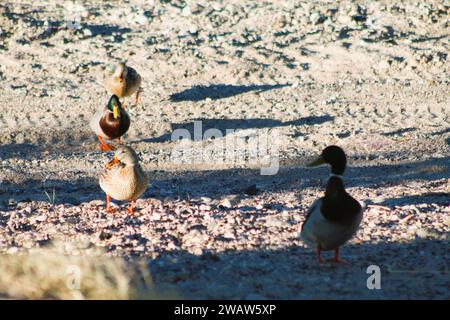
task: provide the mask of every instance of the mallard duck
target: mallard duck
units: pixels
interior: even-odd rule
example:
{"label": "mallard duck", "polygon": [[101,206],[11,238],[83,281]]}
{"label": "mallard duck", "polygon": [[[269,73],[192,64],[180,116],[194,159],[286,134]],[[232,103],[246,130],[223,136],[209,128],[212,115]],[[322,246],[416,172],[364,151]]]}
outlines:
{"label": "mallard duck", "polygon": [[106,168],[100,176],[99,181],[100,186],[106,194],[106,208],[108,211],[112,211],[110,204],[111,197],[114,199],[122,201],[127,200],[131,202],[128,211],[133,214],[135,201],[137,199],[143,194],[147,187],[148,180],[146,175],[140,165],[138,156],[132,148],[127,146],[120,146],[116,151],[113,159],[106,164]]}
{"label": "mallard duck", "polygon": [[114,150],[113,146],[105,143],[104,139],[110,139],[108,140],[118,139],[119,144],[121,144],[120,138],[127,132],[130,126],[130,118],[127,112],[122,107],[121,103],[116,95],[112,95],[107,105],[107,106],[96,112],[90,121],[90,126],[97,135],[100,143],[100,149],[103,151],[109,151]]}
{"label": "mallard duck", "polygon": [[321,155],[316,161],[312,162],[309,166],[316,166],[326,163],[331,165],[331,174],[326,187],[325,196],[314,201],[307,213],[305,222],[303,223],[300,236],[307,245],[312,246],[316,248],[317,258],[318,262],[322,263],[321,250],[335,250],[334,262],[339,263],[347,263],[339,259],[339,247],[352,238],[356,232],[361,222],[364,209],[364,205],[349,195],[346,191],[342,180],[342,176],[346,168],[346,156],[343,150],[337,146],[328,146],[323,151]]}
{"label": "mallard duck", "polygon": [[135,69],[126,65],[126,64],[122,62],[117,64],[113,72],[107,74],[103,80],[103,84],[106,90],[120,98],[128,97],[136,93],[135,100],[135,104],[138,104],[140,95],[142,78]]}

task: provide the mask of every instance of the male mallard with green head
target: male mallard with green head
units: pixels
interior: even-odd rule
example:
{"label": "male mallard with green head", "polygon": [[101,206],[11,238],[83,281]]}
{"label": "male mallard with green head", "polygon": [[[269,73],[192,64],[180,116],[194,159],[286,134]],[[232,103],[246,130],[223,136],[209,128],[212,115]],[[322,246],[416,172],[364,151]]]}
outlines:
{"label": "male mallard with green head", "polygon": [[122,136],[127,132],[130,126],[130,118],[127,112],[122,107],[121,103],[116,95],[112,95],[107,105],[107,106],[96,112],[90,121],[90,126],[97,135],[100,143],[100,149],[103,151],[109,151],[114,150],[114,147],[105,143],[104,139],[114,140],[115,139],[119,139],[119,144],[121,143],[120,138]]}
{"label": "male mallard with green head", "polygon": [[146,190],[148,182],[147,177],[140,165],[138,156],[132,148],[127,146],[120,146],[116,151],[113,159],[106,164],[106,170],[104,170],[100,176],[99,181],[100,186],[107,196],[106,207],[107,211],[112,211],[110,204],[111,197],[114,199],[122,201],[127,200],[131,202],[128,212],[133,213],[135,200],[139,198]]}
{"label": "male mallard with green head", "polygon": [[104,78],[103,83],[104,87],[111,93],[121,98],[127,97],[132,95],[136,92],[135,104],[138,104],[141,89],[141,85],[142,79],[138,72],[133,68],[126,65],[125,63],[121,62],[115,66],[114,71],[110,73]]}
{"label": "male mallard with green head", "polygon": [[323,151],[321,155],[316,161],[312,162],[309,166],[316,166],[325,163],[331,165],[331,174],[326,187],[325,196],[314,201],[307,213],[306,219],[303,224],[300,236],[309,246],[317,247],[317,259],[319,263],[323,262],[321,255],[321,250],[335,250],[334,262],[339,263],[346,263],[339,259],[339,247],[352,238],[357,231],[362,220],[364,208],[364,204],[351,197],[346,191],[343,184],[342,177],[346,167],[346,156],[343,150],[337,146],[328,146]]}

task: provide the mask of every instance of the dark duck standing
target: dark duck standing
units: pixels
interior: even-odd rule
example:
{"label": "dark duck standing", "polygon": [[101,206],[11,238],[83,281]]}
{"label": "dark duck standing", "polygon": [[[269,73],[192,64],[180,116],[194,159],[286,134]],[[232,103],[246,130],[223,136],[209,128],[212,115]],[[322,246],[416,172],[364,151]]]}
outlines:
{"label": "dark duck standing", "polygon": [[300,235],[304,242],[310,246],[316,247],[317,251],[317,259],[319,263],[323,262],[321,255],[321,250],[335,250],[334,263],[347,263],[339,259],[339,247],[352,238],[358,229],[362,219],[364,209],[364,205],[353,198],[347,193],[343,184],[342,177],[346,167],[346,156],[343,150],[337,146],[328,146],[323,151],[321,155],[316,161],[312,162],[309,166],[316,166],[326,163],[331,165],[331,174],[326,187],[325,196],[314,201],[309,209]]}
{"label": "dark duck standing", "polygon": [[112,95],[107,105],[107,106],[96,112],[90,121],[90,126],[97,135],[100,143],[100,149],[103,151],[109,151],[114,150],[114,146],[105,143],[104,139],[112,140],[117,138],[120,145],[121,143],[120,138],[127,132],[130,126],[130,118],[127,112],[123,108],[121,103],[116,95]]}

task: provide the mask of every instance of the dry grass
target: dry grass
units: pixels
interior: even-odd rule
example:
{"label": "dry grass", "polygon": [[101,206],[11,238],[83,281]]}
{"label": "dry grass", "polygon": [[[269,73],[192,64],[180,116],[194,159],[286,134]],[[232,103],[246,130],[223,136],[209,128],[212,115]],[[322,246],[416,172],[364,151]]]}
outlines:
{"label": "dry grass", "polygon": [[67,254],[65,246],[60,243],[47,248],[39,249],[33,249],[26,253],[0,255],[0,297],[18,299],[177,299],[176,295],[172,293],[163,294],[156,291],[150,275],[144,263],[131,264],[120,258],[113,258],[98,253],[88,253],[85,249],[81,255]]}

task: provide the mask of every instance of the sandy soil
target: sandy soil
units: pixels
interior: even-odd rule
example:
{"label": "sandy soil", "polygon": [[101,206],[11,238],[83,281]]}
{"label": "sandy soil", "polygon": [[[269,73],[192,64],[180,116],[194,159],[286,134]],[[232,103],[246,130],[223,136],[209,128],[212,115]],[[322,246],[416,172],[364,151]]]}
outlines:
{"label": "sandy soil", "polygon": [[[363,1],[334,3],[285,1],[138,1],[94,3],[80,0],[77,5],[58,5],[51,2],[9,1],[0,5],[0,251],[13,254],[57,240],[86,242],[86,247],[103,246],[110,255],[120,255],[130,259],[146,258],[156,283],[174,288],[187,298],[420,298],[449,299],[450,161],[449,35],[449,3],[440,1]],[[124,203],[116,215],[107,215],[103,208],[104,195],[97,183],[98,173],[112,154],[101,153],[87,122],[94,112],[108,102],[108,94],[97,82],[105,67],[119,60],[125,60],[144,77],[140,106],[131,107],[132,125],[124,141],[137,151],[152,182],[138,205],[140,212],[134,217],[127,216]],[[343,256],[352,263],[347,267],[317,266],[312,253],[297,238],[307,207],[322,194],[329,168],[305,168],[305,164],[328,144],[338,144],[346,150],[350,162],[345,181],[351,195],[370,204],[358,235],[343,250]],[[280,168],[276,175],[260,176],[260,164],[211,161],[175,164],[170,154],[177,144],[170,139],[173,131],[183,127],[193,134],[195,121],[202,121],[203,129],[241,129],[241,133],[229,133],[239,141],[268,132],[277,132]],[[373,264],[382,267],[382,290],[368,290],[366,268]],[[192,142],[195,149],[211,146],[220,151],[224,138]],[[257,192],[244,192],[254,184]]]}

